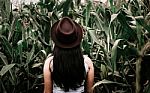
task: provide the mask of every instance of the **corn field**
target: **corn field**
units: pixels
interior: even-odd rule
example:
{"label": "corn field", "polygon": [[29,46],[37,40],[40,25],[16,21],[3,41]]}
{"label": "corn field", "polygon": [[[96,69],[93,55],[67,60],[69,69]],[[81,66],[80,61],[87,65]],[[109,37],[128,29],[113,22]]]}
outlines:
{"label": "corn field", "polygon": [[[28,4],[21,4],[20,8],[13,9],[10,0],[0,0],[0,93],[42,93],[44,84],[43,79],[43,67],[44,61],[48,55],[52,53],[52,47],[53,42],[50,38],[50,29],[52,24],[64,16],[68,16],[73,19],[84,27],[85,31],[84,36],[82,42],[82,47],[84,54],[88,55],[92,59],[94,66],[95,71],[95,75],[93,89],[93,93],[150,93],[150,63],[148,62],[143,62],[143,55],[149,56],[150,50],[150,45],[149,41],[150,35],[150,0],[107,0],[107,3],[98,2],[96,3],[91,0],[86,0],[86,2],[81,4],[81,0],[64,0],[60,1],[56,0],[41,0],[35,4],[32,3]],[[150,60],[150,58],[146,57],[148,61]]]}

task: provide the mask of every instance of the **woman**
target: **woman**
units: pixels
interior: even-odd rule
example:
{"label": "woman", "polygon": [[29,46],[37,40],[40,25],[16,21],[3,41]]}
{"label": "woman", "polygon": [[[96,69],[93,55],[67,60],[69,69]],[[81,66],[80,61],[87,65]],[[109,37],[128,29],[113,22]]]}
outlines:
{"label": "woman", "polygon": [[43,72],[44,70],[44,93],[91,93],[91,89],[93,85],[94,77],[94,69],[93,64],[90,58],[82,54],[81,48],[80,45],[82,39],[83,33],[83,28],[78,24],[74,21],[67,17],[64,17],[60,20],[53,24],[51,31],[51,37],[55,44],[54,46],[53,55],[47,58],[45,62]]}

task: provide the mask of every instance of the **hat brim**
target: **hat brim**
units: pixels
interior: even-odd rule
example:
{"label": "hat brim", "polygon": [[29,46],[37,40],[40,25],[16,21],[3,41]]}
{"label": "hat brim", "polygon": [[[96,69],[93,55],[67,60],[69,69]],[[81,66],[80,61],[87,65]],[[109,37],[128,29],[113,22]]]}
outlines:
{"label": "hat brim", "polygon": [[79,24],[74,21],[73,21],[76,27],[76,29],[78,33],[77,38],[74,42],[67,44],[65,44],[61,42],[56,38],[56,34],[55,34],[57,26],[60,20],[55,23],[53,25],[51,29],[51,38],[55,44],[57,46],[63,48],[72,48],[77,46],[78,44],[79,46],[83,37],[83,29]]}

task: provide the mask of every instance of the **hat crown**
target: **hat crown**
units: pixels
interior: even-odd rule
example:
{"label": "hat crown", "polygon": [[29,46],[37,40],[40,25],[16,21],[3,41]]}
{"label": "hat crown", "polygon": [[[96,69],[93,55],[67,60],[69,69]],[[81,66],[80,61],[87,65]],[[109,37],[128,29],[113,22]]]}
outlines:
{"label": "hat crown", "polygon": [[58,31],[62,33],[63,34],[67,35],[72,34],[75,30],[74,26],[75,28],[75,26],[73,22],[71,22],[73,21],[67,18],[63,18],[58,24],[56,31]]}
{"label": "hat crown", "polygon": [[63,17],[62,19],[53,24],[51,31],[51,37],[54,42],[56,46],[58,46],[62,48],[72,48],[80,44],[83,34],[83,30],[81,26],[74,21],[68,17]]}

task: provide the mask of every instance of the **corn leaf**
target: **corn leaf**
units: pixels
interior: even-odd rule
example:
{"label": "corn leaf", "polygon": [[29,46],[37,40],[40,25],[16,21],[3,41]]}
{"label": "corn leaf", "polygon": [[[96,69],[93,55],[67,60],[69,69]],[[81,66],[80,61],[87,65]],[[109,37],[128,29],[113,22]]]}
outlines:
{"label": "corn leaf", "polygon": [[2,76],[6,73],[13,67],[16,65],[14,64],[11,64],[7,65],[3,66],[3,67],[0,72],[1,77]]}

